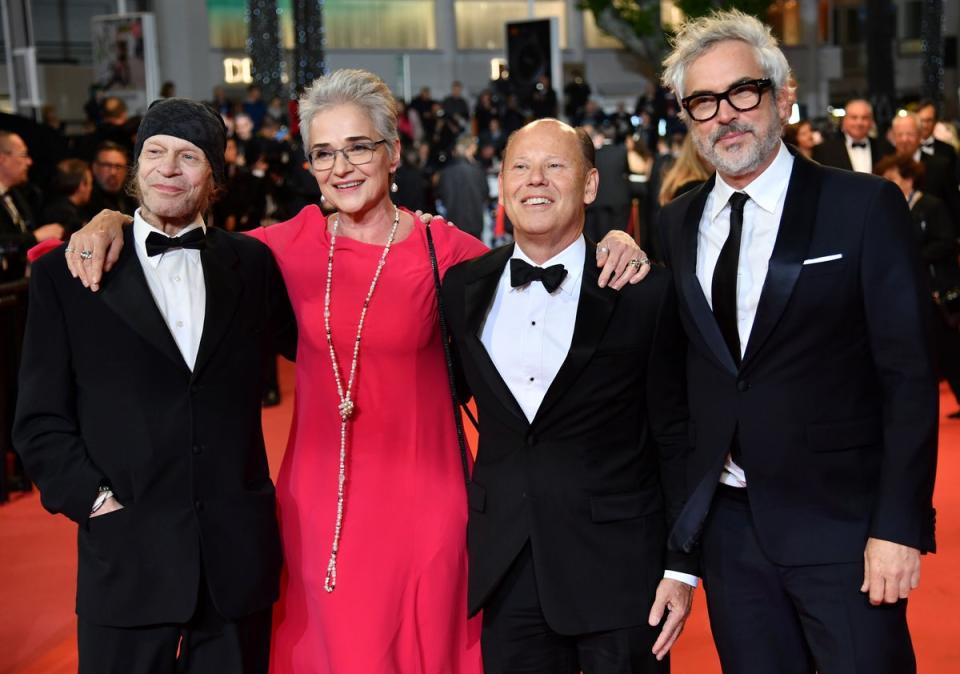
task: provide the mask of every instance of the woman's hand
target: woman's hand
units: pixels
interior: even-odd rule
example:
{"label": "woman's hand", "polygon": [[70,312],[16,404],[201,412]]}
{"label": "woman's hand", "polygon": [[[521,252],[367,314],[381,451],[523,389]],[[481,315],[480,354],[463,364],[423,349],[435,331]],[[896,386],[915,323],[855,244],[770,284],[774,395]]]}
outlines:
{"label": "woman's hand", "polygon": [[644,279],[651,269],[649,258],[639,247],[630,235],[620,230],[612,230],[604,238],[597,247],[597,266],[602,268],[599,278],[599,286],[604,287],[609,283],[610,287],[616,290],[622,289],[627,283],[634,284],[638,283]]}
{"label": "woman's hand", "polygon": [[123,245],[123,226],[133,221],[131,217],[117,211],[103,210],[98,214],[84,227],[72,235],[66,249],[66,261],[71,274],[75,278],[79,278],[85,287],[95,292],[99,290],[102,274],[109,271],[118,259]]}

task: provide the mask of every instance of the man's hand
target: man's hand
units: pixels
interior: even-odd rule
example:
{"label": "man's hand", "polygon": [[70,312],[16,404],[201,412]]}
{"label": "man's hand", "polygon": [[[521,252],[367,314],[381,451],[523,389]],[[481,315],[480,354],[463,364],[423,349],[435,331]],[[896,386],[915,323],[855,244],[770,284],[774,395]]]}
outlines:
{"label": "man's hand", "polygon": [[55,223],[49,223],[36,228],[32,232],[38,243],[50,239],[61,239],[63,236],[65,231],[62,225]]}
{"label": "man's hand", "polygon": [[681,633],[692,606],[694,588],[687,584],[676,580],[664,578],[658,585],[654,602],[651,608],[648,621],[651,626],[657,626],[661,621],[666,610],[668,613],[661,632],[653,646],[653,653],[658,660],[662,660],[670,650]]}
{"label": "man's hand", "polygon": [[628,283],[635,284],[644,279],[650,270],[650,261],[646,254],[626,232],[619,230],[613,230],[607,234],[597,247],[597,266],[602,268],[599,277],[599,287],[605,287],[609,282],[611,289],[620,290]]}
{"label": "man's hand", "polygon": [[111,496],[105,500],[101,506],[96,512],[89,515],[90,519],[92,519],[118,510],[123,509],[123,505],[119,503],[114,496]]}
{"label": "man's hand", "polygon": [[906,599],[911,591],[919,586],[920,576],[920,550],[888,541],[872,538],[868,538],[864,554],[864,581],[859,591],[868,593],[870,603],[875,606],[885,603],[894,604],[900,599]]}
{"label": "man's hand", "polygon": [[104,210],[98,214],[84,227],[72,235],[67,247],[66,258],[68,267],[72,276],[80,279],[84,286],[95,292],[99,289],[100,281],[103,273],[109,271],[118,259],[123,245],[122,227],[132,221],[131,217],[116,211]]}
{"label": "man's hand", "polygon": [[454,223],[450,221],[446,221],[440,216],[436,216],[430,213],[427,213],[420,210],[416,210],[415,214],[420,220],[423,224],[430,224],[435,218],[438,223],[445,222],[448,226],[455,227]]}

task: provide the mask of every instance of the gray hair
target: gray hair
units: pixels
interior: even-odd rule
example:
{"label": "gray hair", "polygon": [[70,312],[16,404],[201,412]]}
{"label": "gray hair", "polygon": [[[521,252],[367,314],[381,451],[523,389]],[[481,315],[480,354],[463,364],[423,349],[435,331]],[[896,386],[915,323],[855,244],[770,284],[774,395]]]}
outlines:
{"label": "gray hair", "polygon": [[357,69],[341,69],[317,79],[306,90],[299,102],[300,127],[305,152],[310,153],[310,124],[315,115],[322,111],[339,105],[350,104],[357,106],[367,114],[380,136],[388,142],[384,144],[392,161],[395,157],[395,142],[398,138],[396,101],[388,86],[376,75],[368,71]]}
{"label": "gray hair", "polygon": [[790,75],[790,67],[769,27],[754,17],[737,10],[715,11],[707,16],[685,22],[672,41],[672,51],[663,61],[662,83],[673,91],[679,101],[684,95],[684,82],[688,66],[718,43],[730,40],[741,41],[753,47],[765,77],[770,78],[776,91],[786,89]]}

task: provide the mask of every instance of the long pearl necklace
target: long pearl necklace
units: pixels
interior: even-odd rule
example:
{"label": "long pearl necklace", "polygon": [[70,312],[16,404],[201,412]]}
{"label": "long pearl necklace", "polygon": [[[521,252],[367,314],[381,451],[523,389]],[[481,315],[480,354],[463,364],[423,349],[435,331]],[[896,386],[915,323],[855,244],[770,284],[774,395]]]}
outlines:
{"label": "long pearl necklace", "polygon": [[329,249],[324,306],[324,321],[327,341],[339,398],[340,436],[337,505],[335,528],[330,557],[323,587],[329,594],[334,591],[337,579],[337,558],[342,530],[345,495],[347,452],[347,423],[356,408],[351,396],[354,384],[362,332],[367,311],[397,231],[399,222],[399,211],[395,205],[395,214],[392,227],[362,307],[353,348],[352,362],[346,388],[344,387],[333,343],[330,321],[330,308],[334,253],[339,220],[339,214],[334,216]]}

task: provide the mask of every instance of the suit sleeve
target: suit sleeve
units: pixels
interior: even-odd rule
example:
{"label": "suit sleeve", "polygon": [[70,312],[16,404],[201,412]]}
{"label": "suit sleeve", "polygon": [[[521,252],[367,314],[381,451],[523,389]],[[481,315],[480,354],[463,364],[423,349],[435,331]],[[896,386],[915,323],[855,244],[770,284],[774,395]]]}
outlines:
{"label": "suit sleeve", "polygon": [[462,283],[458,280],[456,272],[444,276],[441,292],[445,319],[450,340],[450,347],[455,381],[457,400],[464,404],[472,398],[472,393],[463,370],[459,353],[457,336],[462,327],[458,308],[462,305],[462,299],[458,305],[457,295],[462,293]]}
{"label": "suit sleeve", "polygon": [[869,535],[926,551],[934,551],[934,514],[932,499],[937,457],[938,416],[938,390],[933,368],[931,349],[930,304],[905,202],[896,187],[889,183],[883,185],[868,210],[862,248],[861,279],[870,348],[877,370],[883,398],[883,463]]}
{"label": "suit sleeve", "polygon": [[268,294],[271,334],[276,351],[289,360],[295,362],[296,358],[298,338],[298,328],[296,320],[282,274],[272,252],[269,254],[269,265]]}
{"label": "suit sleeve", "polygon": [[51,259],[49,264],[35,264],[30,283],[28,314],[19,381],[19,390],[13,429],[14,446],[22,458],[26,472],[38,485],[43,506],[52,513],[61,513],[80,524],[86,523],[98,489],[106,477],[94,464],[88,454],[81,434],[76,410],[77,405],[66,322],[55,285],[49,271],[53,264],[63,265],[63,260]]}
{"label": "suit sleeve", "polygon": [[[687,496],[685,473],[685,463],[690,451],[688,424],[689,420],[685,368],[687,341],[680,321],[675,290],[670,278],[660,306],[654,342],[649,358],[646,395],[649,424],[658,449],[660,473],[666,508],[667,530],[671,530],[683,507]],[[668,551],[665,560],[667,569],[698,576],[698,554]]]}

